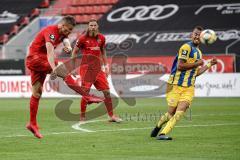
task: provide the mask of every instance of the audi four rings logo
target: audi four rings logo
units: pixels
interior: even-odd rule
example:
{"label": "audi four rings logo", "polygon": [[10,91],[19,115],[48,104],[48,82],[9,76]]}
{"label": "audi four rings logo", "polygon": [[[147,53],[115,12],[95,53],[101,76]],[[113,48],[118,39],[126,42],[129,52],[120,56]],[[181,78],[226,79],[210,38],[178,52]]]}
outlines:
{"label": "audi four rings logo", "polygon": [[160,20],[168,18],[173,15],[177,12],[179,8],[177,5],[173,4],[168,4],[166,5],[158,5],[144,6],[140,6],[132,7],[128,6],[117,9],[108,14],[107,19],[107,20],[111,22],[126,21],[132,21],[137,20],[137,21],[156,20]]}

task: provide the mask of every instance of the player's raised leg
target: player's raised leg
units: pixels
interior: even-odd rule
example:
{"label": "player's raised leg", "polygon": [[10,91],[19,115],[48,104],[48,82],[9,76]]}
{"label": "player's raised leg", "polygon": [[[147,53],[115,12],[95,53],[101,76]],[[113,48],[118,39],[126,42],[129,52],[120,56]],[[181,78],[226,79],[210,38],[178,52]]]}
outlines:
{"label": "player's raised leg", "polygon": [[89,95],[89,93],[85,91],[83,87],[79,85],[77,81],[74,79],[72,74],[70,72],[69,74],[67,70],[64,65],[65,64],[60,64],[62,65],[57,66],[55,70],[53,72],[58,76],[62,78],[63,78],[63,79],[68,86],[68,87],[72,89],[78,93],[83,96],[83,97],[87,102],[88,104],[95,103],[99,103],[103,101],[103,99],[99,97],[93,95]]}

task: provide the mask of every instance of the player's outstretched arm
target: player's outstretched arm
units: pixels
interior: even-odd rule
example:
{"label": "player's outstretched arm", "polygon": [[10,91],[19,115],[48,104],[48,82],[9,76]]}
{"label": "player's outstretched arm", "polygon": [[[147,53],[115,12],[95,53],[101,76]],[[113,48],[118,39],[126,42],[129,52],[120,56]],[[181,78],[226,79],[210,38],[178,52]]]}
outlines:
{"label": "player's outstretched arm", "polygon": [[217,60],[218,59],[215,58],[211,59],[211,61],[207,63],[208,64],[202,67],[198,70],[197,76],[199,76],[205,72],[210,68],[212,68],[210,67],[217,64]]}
{"label": "player's outstretched arm", "polygon": [[198,62],[192,63],[186,63],[186,60],[180,59],[179,58],[178,69],[178,70],[182,71],[192,69],[197,67],[203,65],[203,61],[201,60],[196,61]]}

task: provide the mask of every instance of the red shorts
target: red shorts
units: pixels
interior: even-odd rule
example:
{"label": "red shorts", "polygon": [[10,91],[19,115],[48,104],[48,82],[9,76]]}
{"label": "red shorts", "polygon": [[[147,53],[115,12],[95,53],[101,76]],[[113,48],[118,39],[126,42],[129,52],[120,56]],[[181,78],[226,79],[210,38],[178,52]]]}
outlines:
{"label": "red shorts", "polygon": [[90,89],[92,85],[94,85],[96,89],[100,91],[109,90],[109,86],[106,75],[102,70],[95,71],[81,68],[80,70],[81,82],[81,86],[89,90]]}
{"label": "red shorts", "polygon": [[44,83],[46,76],[49,72],[50,74],[52,70],[50,64],[48,62],[47,55],[45,54],[31,54],[27,56],[26,60],[26,64],[27,68],[32,72],[30,72],[31,76],[31,80],[32,86],[35,82],[39,81],[42,85]]}

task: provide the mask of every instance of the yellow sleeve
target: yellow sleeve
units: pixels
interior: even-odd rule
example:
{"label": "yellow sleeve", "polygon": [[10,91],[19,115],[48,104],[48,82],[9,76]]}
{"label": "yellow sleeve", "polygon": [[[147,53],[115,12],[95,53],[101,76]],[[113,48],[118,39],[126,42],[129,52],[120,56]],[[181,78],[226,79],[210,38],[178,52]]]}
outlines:
{"label": "yellow sleeve", "polygon": [[180,49],[179,48],[178,59],[182,59],[187,60],[189,57],[191,50],[191,46],[187,44],[183,44],[185,45],[182,45]]}

